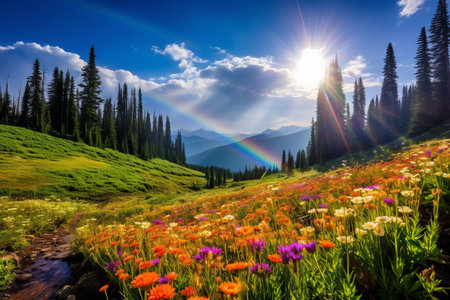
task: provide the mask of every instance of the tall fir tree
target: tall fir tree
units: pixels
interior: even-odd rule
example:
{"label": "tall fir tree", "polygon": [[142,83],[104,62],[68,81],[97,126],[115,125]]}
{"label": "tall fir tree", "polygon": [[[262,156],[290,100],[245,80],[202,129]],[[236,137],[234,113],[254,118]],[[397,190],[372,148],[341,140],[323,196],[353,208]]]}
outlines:
{"label": "tall fir tree", "polygon": [[31,126],[42,132],[45,131],[45,114],[43,92],[43,80],[39,61],[36,59],[33,65],[32,75],[28,77],[28,81],[30,86],[31,98],[31,105],[30,118]]}
{"label": "tall fir tree", "polygon": [[318,154],[317,137],[316,133],[317,129],[316,124],[313,117],[311,125],[311,132],[309,142],[307,148],[307,156],[308,164],[311,166],[315,165],[320,162]]}
{"label": "tall fir tree", "polygon": [[435,124],[440,124],[450,118],[450,77],[449,54],[449,47],[450,37],[449,28],[450,24],[449,19],[448,8],[446,0],[438,0],[438,7],[432,19],[430,28],[431,60],[432,72],[433,78],[432,89],[433,101]]}
{"label": "tall fir tree", "polygon": [[384,143],[393,140],[399,132],[400,118],[400,105],[398,99],[398,94],[396,62],[394,51],[391,43],[389,43],[386,52],[386,56],[384,60],[384,67],[383,71],[384,77],[381,91],[380,102],[381,123],[382,129],[380,138],[380,142]]}
{"label": "tall fir tree", "polygon": [[31,98],[31,94],[30,87],[28,82],[26,82],[25,88],[22,100],[21,106],[21,110],[20,125],[26,127],[28,127],[29,123],[30,105]]}
{"label": "tall fir tree", "polygon": [[282,153],[281,166],[281,170],[282,172],[286,172],[287,170],[287,168],[286,153],[284,149]]}
{"label": "tall fir tree", "polygon": [[[418,47],[415,59],[416,61],[415,68],[416,66],[416,84],[415,95],[413,99],[411,120],[409,126],[408,134],[410,137],[415,136],[424,132],[433,126],[434,121],[433,116],[433,105],[432,90],[430,56],[425,26],[424,28],[423,26],[417,42]],[[404,98],[409,99],[409,91],[405,90],[404,93]]]}
{"label": "tall fir tree", "polygon": [[347,139],[348,135],[345,124],[345,95],[343,91],[343,84],[342,75],[337,58],[331,62],[327,70],[325,78],[319,89],[317,100],[317,143],[319,160],[326,161],[339,156],[348,151],[348,143]]}
{"label": "tall fir tree", "polygon": [[11,97],[9,93],[9,83],[7,82],[5,87],[5,91],[3,96],[1,113],[0,116],[0,121],[4,123],[9,123],[11,115]]}
{"label": "tall fir tree", "polygon": [[100,91],[101,80],[98,69],[95,62],[95,51],[93,45],[90,50],[89,59],[88,63],[82,68],[82,83],[79,85],[82,89],[80,93],[81,103],[81,108],[80,121],[82,130],[83,138],[87,143],[92,145],[92,138],[93,130],[96,134],[99,120],[98,109],[102,101],[100,97],[101,89]]}

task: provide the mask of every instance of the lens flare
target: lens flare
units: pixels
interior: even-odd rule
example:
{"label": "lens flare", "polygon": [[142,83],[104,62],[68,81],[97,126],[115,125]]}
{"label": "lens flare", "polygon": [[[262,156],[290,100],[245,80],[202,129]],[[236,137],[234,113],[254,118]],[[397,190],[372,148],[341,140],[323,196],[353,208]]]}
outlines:
{"label": "lens flare", "polygon": [[296,76],[301,86],[307,89],[316,89],[318,86],[321,80],[323,80],[326,68],[326,61],[323,55],[323,48],[316,49],[312,48],[306,48],[302,50],[302,51],[296,67]]}

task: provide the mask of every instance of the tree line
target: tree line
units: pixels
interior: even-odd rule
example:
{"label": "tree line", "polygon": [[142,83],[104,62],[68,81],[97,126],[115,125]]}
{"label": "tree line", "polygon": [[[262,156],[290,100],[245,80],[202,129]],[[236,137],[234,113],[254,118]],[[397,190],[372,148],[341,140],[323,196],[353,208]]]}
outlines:
{"label": "tree line", "polygon": [[[316,118],[312,120],[311,132],[306,154],[306,167],[325,162],[345,154],[364,150],[376,145],[388,143],[402,135],[414,137],[424,133],[436,126],[442,125],[450,119],[450,79],[449,56],[449,18],[446,0],[439,0],[436,12],[432,18],[428,38],[426,27],[422,28],[417,41],[417,50],[415,58],[415,84],[403,86],[401,100],[398,95],[397,66],[393,45],[389,43],[386,50],[383,72],[384,76],[380,95],[370,100],[366,115],[366,96],[364,83],[361,77],[355,80],[352,105],[352,112],[349,104],[344,97],[342,73],[336,57],[327,67],[324,80],[320,85],[317,97]],[[292,155],[289,153],[287,158],[284,150],[282,156],[282,170],[289,173],[294,168]],[[300,169],[300,161],[305,166],[302,153],[299,153],[295,168]]]}
{"label": "tree line", "polygon": [[76,86],[74,78],[68,71],[64,72],[55,66],[47,92],[48,101],[45,96],[45,79],[38,59],[34,62],[31,75],[27,78],[23,94],[18,96],[16,100],[12,100],[7,82],[4,93],[0,92],[0,123],[22,126],[42,132],[45,132],[100,148],[109,148],[138,156],[144,159],[160,158],[184,165],[186,164],[185,148],[180,131],[173,142],[172,138],[170,120],[167,115],[164,120],[162,115],[151,114],[143,109],[141,89],[129,88],[125,82],[122,86],[119,82],[117,100],[114,104],[111,98],[103,100],[100,96],[101,92],[101,80],[98,68],[96,67],[94,46],[90,48],[89,62],[82,69],[82,82]]}

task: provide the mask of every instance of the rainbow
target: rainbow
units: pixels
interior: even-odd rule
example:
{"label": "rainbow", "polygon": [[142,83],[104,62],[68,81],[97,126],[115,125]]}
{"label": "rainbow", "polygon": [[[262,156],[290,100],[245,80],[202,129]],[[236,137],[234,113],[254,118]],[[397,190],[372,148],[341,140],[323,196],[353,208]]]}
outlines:
{"label": "rainbow", "polygon": [[[239,140],[225,133],[230,130],[212,118],[192,109],[178,105],[170,104],[166,99],[162,99],[157,95],[142,91],[149,98],[162,106],[179,113],[200,126],[217,132],[226,138],[230,143],[234,150],[242,154],[246,157],[252,160],[255,165],[264,165],[270,167],[277,165],[278,157],[264,149],[258,145],[248,140]],[[113,20],[149,33],[171,39],[178,39],[171,33],[156,27],[148,23],[126,15],[105,5],[93,4],[95,3],[79,0],[66,0],[66,2],[74,6],[98,13]]]}
{"label": "rainbow", "polygon": [[206,115],[184,106],[171,104],[165,99],[163,99],[156,95],[151,93],[142,91],[142,93],[151,99],[151,100],[168,109],[179,113],[191,121],[207,129],[215,131],[225,137],[229,142],[233,149],[248,158],[252,160],[255,165],[264,165],[270,167],[278,164],[279,157],[270,152],[248,139],[239,140],[225,133],[230,130],[217,121]]}

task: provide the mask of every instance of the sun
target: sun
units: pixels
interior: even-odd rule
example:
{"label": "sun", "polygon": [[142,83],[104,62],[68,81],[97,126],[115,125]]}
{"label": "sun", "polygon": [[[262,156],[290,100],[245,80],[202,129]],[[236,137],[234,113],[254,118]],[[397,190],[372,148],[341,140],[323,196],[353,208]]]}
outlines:
{"label": "sun", "polygon": [[312,89],[317,88],[319,84],[324,78],[325,71],[326,67],[326,61],[323,54],[324,48],[318,48],[317,49],[311,48],[306,48],[302,50],[302,51],[299,59],[296,66],[296,77],[299,82],[301,86],[307,89]]}

